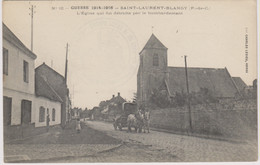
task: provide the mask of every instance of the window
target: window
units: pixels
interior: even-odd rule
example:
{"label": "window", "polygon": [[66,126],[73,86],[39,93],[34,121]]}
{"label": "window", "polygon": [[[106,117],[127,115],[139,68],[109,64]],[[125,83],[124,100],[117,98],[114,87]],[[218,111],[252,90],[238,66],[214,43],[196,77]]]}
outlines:
{"label": "window", "polygon": [[56,114],[54,107],[52,110],[52,121],[55,121],[55,112]]}
{"label": "window", "polygon": [[158,54],[154,54],[153,57],[153,66],[159,66],[159,58]]}
{"label": "window", "polygon": [[29,69],[28,62],[24,61],[23,64],[23,78],[24,82],[27,82],[28,84],[29,80]]}
{"label": "window", "polygon": [[45,120],[45,109],[42,105],[39,110],[39,122],[44,122]]}
{"label": "window", "polygon": [[4,48],[3,49],[3,74],[8,75],[8,50]]}

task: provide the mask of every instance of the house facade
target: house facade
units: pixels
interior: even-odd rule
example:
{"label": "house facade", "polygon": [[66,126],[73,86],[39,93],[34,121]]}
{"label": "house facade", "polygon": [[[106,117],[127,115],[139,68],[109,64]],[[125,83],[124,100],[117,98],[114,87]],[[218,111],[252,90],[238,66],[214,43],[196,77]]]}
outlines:
{"label": "house facade", "polygon": [[44,96],[53,100],[61,102],[61,109],[60,118],[61,126],[65,128],[66,123],[69,122],[70,118],[70,112],[71,106],[69,96],[69,90],[67,87],[64,77],[53,69],[44,63],[43,63],[35,69],[35,76],[36,82],[40,81],[41,82],[45,82],[52,92],[50,92],[46,93],[46,88],[42,88],[39,83],[36,84],[36,88],[37,90],[36,95],[37,97],[42,96]]}
{"label": "house facade", "polygon": [[[49,97],[40,93],[40,94],[36,96],[37,91],[39,94],[39,88],[36,87],[41,86],[41,90],[47,91],[51,91],[46,83],[43,78],[39,80],[41,81],[36,81],[35,76],[35,63],[36,55],[25,46],[12,32],[4,23],[3,25],[3,98],[4,126],[30,126],[34,127],[46,126],[47,116],[48,114],[50,117],[50,125],[56,125],[61,123],[60,115],[61,113],[61,105],[62,101],[53,97]],[[47,109],[43,113],[43,109]]]}
{"label": "house facade", "polygon": [[36,55],[32,52],[17,38],[5,24],[3,24],[3,99],[4,121],[4,125],[11,125],[30,124],[35,122],[35,112],[33,109],[34,106],[35,90],[34,71]]}
{"label": "house facade", "polygon": [[[168,48],[164,46],[158,38],[153,34],[143,48],[139,54],[140,62],[137,77],[137,92],[138,104],[146,104],[150,99],[154,91],[159,91],[165,93],[170,97],[174,97],[178,93],[187,93],[186,82],[185,67],[168,67],[167,52]],[[227,69],[228,68],[199,68],[187,67],[189,87],[189,92],[198,92],[202,89],[207,89],[211,93],[217,98],[233,98],[240,94],[240,90],[244,87],[245,84],[242,79],[238,78],[233,79]]]}
{"label": "house facade", "polygon": [[50,122],[49,125],[54,125],[61,124],[61,110],[63,101],[61,98],[49,83],[47,78],[41,75],[36,71],[35,74],[35,94],[36,100],[35,104],[36,118],[37,119],[35,122],[36,127],[42,126],[46,126],[47,122],[47,115],[49,115]]}

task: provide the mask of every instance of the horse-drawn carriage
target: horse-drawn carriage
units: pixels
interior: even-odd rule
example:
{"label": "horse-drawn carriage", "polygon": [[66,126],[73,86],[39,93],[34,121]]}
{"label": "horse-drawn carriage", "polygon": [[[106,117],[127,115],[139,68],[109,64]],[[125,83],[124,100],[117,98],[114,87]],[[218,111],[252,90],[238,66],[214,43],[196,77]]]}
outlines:
{"label": "horse-drawn carriage", "polygon": [[127,119],[130,114],[136,114],[137,112],[137,105],[136,103],[124,102],[122,105],[122,113],[121,115],[116,117],[114,120],[114,121],[113,125],[115,129],[116,131],[118,127],[120,131],[121,131],[123,127],[128,127],[127,123]]}
{"label": "horse-drawn carriage", "polygon": [[136,132],[142,132],[142,128],[144,129],[144,133],[146,128],[149,134],[149,123],[150,115],[149,111],[145,111],[141,112],[140,110],[138,111],[136,102],[134,103],[126,102],[122,104],[122,114],[114,119],[114,121],[113,125],[116,131],[118,127],[121,132],[123,127],[128,127],[128,131],[126,132],[130,131],[131,133],[131,127],[134,127]]}

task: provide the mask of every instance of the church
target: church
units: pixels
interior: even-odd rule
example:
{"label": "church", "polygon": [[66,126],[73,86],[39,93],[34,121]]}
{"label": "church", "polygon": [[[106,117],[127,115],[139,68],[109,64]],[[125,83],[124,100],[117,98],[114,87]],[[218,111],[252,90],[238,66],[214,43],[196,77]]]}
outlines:
{"label": "church", "polygon": [[[140,62],[138,71],[137,76],[137,96],[139,104],[143,104],[150,100],[154,90],[166,93],[168,97],[174,97],[178,93],[187,93],[185,70],[185,67],[174,67],[168,66],[167,53],[168,49],[153,33],[139,54],[140,58]],[[199,92],[202,88],[206,89],[212,93],[214,97],[221,99],[230,98],[234,98],[247,86],[240,77],[232,77],[226,68],[203,68],[187,67],[188,78],[189,88],[189,92]]]}

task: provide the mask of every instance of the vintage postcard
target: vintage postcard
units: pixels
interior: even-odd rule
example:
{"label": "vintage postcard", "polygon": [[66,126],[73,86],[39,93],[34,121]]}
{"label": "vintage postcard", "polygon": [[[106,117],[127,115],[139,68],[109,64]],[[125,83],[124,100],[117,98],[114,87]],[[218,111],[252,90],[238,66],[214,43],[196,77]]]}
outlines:
{"label": "vintage postcard", "polygon": [[258,150],[257,61],[257,0],[230,0],[144,1],[4,1],[2,3],[2,46],[3,122],[3,163],[89,163],[168,162],[172,163],[195,162],[243,162],[258,163],[259,154]]}

